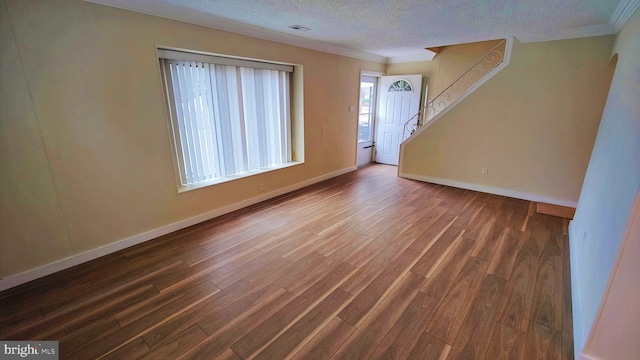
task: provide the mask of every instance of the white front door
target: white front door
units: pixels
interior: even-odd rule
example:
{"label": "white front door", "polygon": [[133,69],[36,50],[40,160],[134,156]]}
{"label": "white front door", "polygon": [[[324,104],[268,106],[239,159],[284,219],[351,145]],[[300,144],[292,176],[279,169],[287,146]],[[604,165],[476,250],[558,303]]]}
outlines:
{"label": "white front door", "polygon": [[375,132],[374,128],[375,124],[375,117],[377,101],[377,88],[378,78],[371,76],[361,75],[358,123],[358,137],[357,160],[357,166],[361,166],[370,163],[373,159],[373,145]]}
{"label": "white front door", "polygon": [[376,151],[375,161],[379,163],[398,165],[400,144],[409,134],[404,132],[404,125],[413,116],[418,113],[420,106],[422,83],[422,75],[402,75],[400,76],[385,76],[381,77],[380,86],[380,95],[375,147]]}

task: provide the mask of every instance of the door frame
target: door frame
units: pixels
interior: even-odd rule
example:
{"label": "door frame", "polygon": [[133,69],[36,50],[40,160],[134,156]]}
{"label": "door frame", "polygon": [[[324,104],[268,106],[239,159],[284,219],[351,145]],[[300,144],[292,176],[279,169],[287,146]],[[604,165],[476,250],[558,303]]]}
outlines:
{"label": "door frame", "polygon": [[358,103],[356,106],[356,125],[355,148],[356,146],[355,163],[358,167],[358,151],[360,147],[358,132],[359,134],[359,116],[360,94],[360,86],[363,76],[373,77],[377,78],[375,93],[375,104],[372,104],[374,111],[374,115],[372,121],[373,130],[371,135],[372,139],[372,148],[371,157],[369,163],[373,162],[375,158],[376,152],[375,140],[376,136],[378,117],[379,98],[380,90],[380,78],[385,75],[385,73],[365,70],[361,70],[358,80]]}

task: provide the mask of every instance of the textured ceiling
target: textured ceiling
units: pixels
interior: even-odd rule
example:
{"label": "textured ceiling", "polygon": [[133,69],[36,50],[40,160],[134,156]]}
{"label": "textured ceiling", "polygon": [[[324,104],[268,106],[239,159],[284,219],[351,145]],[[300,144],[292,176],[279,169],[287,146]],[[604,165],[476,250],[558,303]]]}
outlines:
{"label": "textured ceiling", "polygon": [[[424,48],[514,36],[523,41],[537,41],[617,33],[617,19],[636,9],[640,0],[135,0],[88,0],[94,2],[142,12],[297,45],[375,60],[385,59],[394,62],[413,60],[430,57]],[[299,25],[312,29],[305,32],[288,29],[292,25]]]}

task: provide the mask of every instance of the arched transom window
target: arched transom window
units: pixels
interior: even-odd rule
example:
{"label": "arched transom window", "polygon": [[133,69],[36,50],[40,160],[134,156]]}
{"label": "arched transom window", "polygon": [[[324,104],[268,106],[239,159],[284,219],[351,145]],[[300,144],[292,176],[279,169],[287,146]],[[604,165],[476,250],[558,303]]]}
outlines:
{"label": "arched transom window", "polygon": [[412,84],[405,80],[400,80],[396,81],[392,84],[391,85],[389,89],[390,92],[401,91],[413,91],[413,89],[411,85]]}

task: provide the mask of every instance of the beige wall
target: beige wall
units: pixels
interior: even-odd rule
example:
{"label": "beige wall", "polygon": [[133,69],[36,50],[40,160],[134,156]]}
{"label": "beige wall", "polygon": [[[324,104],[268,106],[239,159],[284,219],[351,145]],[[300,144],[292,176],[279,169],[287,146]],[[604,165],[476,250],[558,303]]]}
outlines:
{"label": "beige wall", "polygon": [[[12,275],[260,195],[258,183],[268,192],[354,166],[357,119],[355,113],[349,113],[349,106],[358,104],[358,83],[360,70],[385,71],[383,65],[262,40],[75,0],[0,0],[0,75],[0,185],[2,189],[0,209],[0,278]],[[304,104],[305,164],[189,192],[177,194],[170,149],[167,122],[156,55],[156,46],[166,46],[298,64],[304,67]]]}
{"label": "beige wall", "polygon": [[[556,203],[574,204],[578,199],[612,76],[612,69],[609,65],[609,56],[614,36],[605,36],[559,41],[523,44],[515,40],[510,65],[423,132],[416,135],[404,148],[402,172],[419,177],[429,177],[471,184],[477,187],[496,188],[514,193],[534,195]],[[481,167],[488,167],[489,175],[481,175]]]}
{"label": "beige wall", "polygon": [[447,46],[431,61],[413,62],[406,63],[388,64],[386,68],[386,75],[421,74],[428,79],[428,102],[440,93],[475,63],[479,59],[497,45],[501,40],[492,40],[490,41],[462,44]]}

